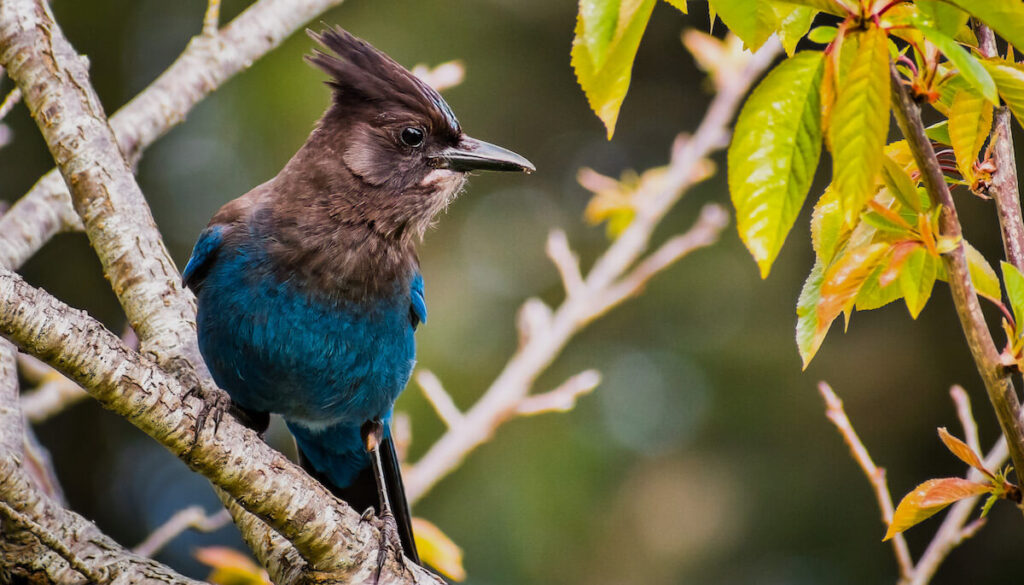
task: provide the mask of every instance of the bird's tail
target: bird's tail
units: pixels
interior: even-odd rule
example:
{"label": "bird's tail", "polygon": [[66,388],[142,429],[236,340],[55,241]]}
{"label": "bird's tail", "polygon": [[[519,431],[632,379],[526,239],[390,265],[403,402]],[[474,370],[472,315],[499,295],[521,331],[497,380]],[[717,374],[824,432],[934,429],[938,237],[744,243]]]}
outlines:
{"label": "bird's tail", "polygon": [[[289,423],[289,429],[295,438],[301,466],[337,497],[343,500],[360,513],[372,507],[377,515],[381,515],[380,498],[370,459],[363,446],[359,428],[339,425],[316,432]],[[379,445],[385,487],[405,556],[419,565],[420,561],[413,534],[410,509],[406,497],[399,463],[389,426],[385,424],[384,436]]]}

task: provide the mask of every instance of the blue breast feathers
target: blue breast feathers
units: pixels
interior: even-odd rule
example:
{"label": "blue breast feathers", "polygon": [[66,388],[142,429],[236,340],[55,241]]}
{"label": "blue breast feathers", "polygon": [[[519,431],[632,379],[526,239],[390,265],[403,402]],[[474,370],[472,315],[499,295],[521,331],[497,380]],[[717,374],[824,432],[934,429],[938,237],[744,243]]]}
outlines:
{"label": "blue breast feathers", "polygon": [[191,256],[184,269],[182,274],[185,285],[197,292],[221,245],[224,226],[216,225],[205,228],[201,233],[193,249]]}
{"label": "blue breast feathers", "polygon": [[416,327],[420,322],[427,323],[427,310],[425,298],[424,280],[421,274],[417,272],[414,277],[411,284],[411,315],[413,319],[413,326]]}
{"label": "blue breast feathers", "polygon": [[[327,298],[312,294],[298,283],[281,280],[270,259],[251,241],[227,248],[208,243],[221,238],[216,230],[204,232],[186,269],[187,276],[200,274],[198,325],[200,349],[218,385],[225,389],[237,403],[251,410],[280,413],[290,424],[317,431],[338,424],[356,424],[386,415],[408,380],[415,360],[414,326],[409,315],[426,316],[420,276],[396,285],[392,293],[357,302]],[[210,262],[211,250],[217,250],[215,261]]]}

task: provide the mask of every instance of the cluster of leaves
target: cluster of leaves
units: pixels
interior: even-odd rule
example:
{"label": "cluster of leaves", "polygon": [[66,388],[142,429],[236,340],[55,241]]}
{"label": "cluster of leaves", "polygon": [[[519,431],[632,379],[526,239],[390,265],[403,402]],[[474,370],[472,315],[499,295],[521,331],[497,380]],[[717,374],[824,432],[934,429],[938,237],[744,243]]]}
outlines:
{"label": "cluster of leaves", "polygon": [[1006,480],[1010,467],[994,473],[986,467],[978,453],[964,442],[949,434],[945,428],[938,429],[940,438],[950,452],[969,466],[980,472],[986,481],[974,481],[957,477],[931,479],[921,484],[903,498],[897,507],[883,540],[887,540],[939,512],[956,501],[977,496],[988,494],[988,498],[982,509],[981,518],[985,517],[997,499],[1008,499],[1019,504],[1021,500],[1021,493],[1018,487]]}
{"label": "cluster of leaves", "polygon": [[[892,79],[907,86],[918,101],[929,104],[944,120],[928,129],[929,137],[937,144],[947,181],[984,197],[993,169],[990,152],[984,150],[992,122],[992,110],[1002,97],[1019,118],[1023,113],[1024,69],[1009,58],[983,58],[968,20],[972,16],[991,26],[1014,46],[1024,47],[1024,3],[992,0],[905,1],[797,0],[793,3],[757,0],[757,6],[790,6],[802,16],[826,13],[835,25],[804,29],[810,42],[827,45],[823,50],[797,51],[771,71],[750,96],[739,117],[729,155],[729,185],[740,235],[766,277],[805,201],[824,145],[832,155],[832,181],[814,206],[811,230],[816,260],[798,301],[797,345],[806,367],[815,354],[838,315],[880,307],[901,298],[915,319],[928,301],[935,281],[947,278],[941,255],[964,244],[977,293],[1001,305],[1002,292],[998,277],[987,261],[967,243],[940,233],[941,206],[927,195],[906,141],[888,143]],[[752,47],[770,30],[791,43],[795,32],[785,26],[786,19],[765,20],[752,29],[733,28]]]}

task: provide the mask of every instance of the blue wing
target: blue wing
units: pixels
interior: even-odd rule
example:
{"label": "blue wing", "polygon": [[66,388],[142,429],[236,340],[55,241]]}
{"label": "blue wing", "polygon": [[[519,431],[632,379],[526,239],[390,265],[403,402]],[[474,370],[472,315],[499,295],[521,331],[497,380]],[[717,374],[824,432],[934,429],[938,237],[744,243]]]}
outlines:
{"label": "blue wing", "polygon": [[424,280],[421,274],[417,272],[415,275],[411,284],[411,300],[410,315],[414,329],[420,322],[427,323],[427,310],[424,289]]}
{"label": "blue wing", "polygon": [[202,231],[195,245],[191,255],[182,273],[184,284],[195,292],[199,290],[220,247],[223,240],[224,225],[209,226]]}

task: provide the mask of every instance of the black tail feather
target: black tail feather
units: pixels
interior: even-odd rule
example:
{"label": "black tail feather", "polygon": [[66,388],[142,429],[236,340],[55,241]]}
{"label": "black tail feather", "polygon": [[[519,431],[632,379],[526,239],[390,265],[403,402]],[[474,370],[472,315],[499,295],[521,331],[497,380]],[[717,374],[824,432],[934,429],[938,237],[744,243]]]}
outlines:
{"label": "black tail feather", "polygon": [[[421,564],[413,535],[410,509],[406,498],[396,451],[391,436],[386,436],[379,446],[388,497],[396,523],[404,555],[418,564]],[[334,485],[321,473],[316,470],[306,456],[298,449],[299,463],[308,474],[316,479],[337,497],[360,513],[372,507],[377,516],[381,513],[379,496],[372,466],[367,467],[361,471],[351,485],[342,488]]]}

